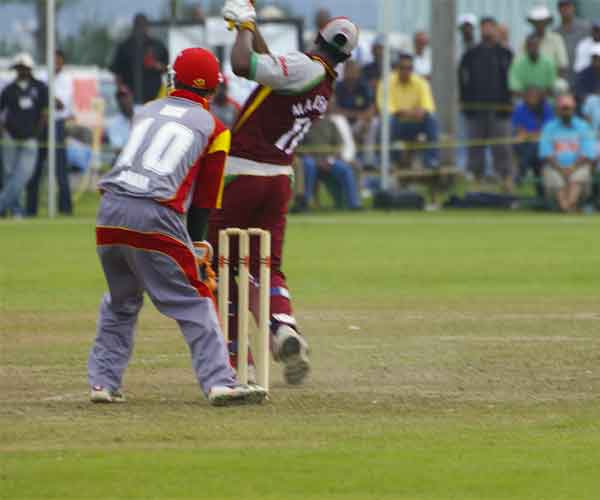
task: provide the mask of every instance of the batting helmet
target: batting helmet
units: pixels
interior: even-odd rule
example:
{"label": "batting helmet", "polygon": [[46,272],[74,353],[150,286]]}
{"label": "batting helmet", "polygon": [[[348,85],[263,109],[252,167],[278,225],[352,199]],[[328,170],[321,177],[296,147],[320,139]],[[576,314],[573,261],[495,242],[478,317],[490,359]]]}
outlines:
{"label": "batting helmet", "polygon": [[214,90],[222,80],[222,76],[220,72],[220,63],[213,53],[208,50],[201,48],[188,48],[179,53],[173,65],[174,76],[176,81],[186,86],[201,90]]}

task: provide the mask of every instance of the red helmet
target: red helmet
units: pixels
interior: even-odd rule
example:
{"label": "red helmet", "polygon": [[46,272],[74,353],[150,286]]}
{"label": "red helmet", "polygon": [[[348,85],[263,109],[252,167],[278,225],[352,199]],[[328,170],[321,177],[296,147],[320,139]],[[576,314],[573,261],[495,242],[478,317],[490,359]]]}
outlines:
{"label": "red helmet", "polygon": [[201,48],[188,48],[179,53],[173,65],[173,69],[176,81],[191,87],[203,90],[214,90],[222,80],[222,76],[220,72],[220,64],[218,60],[211,51]]}

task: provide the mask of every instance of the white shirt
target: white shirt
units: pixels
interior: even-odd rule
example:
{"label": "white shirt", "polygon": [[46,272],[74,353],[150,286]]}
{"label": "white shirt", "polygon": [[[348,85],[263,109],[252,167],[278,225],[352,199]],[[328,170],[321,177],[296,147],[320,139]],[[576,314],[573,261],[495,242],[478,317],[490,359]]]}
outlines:
{"label": "white shirt", "polygon": [[592,48],[596,45],[600,45],[600,42],[595,42],[592,37],[588,37],[579,42],[576,48],[576,54],[575,59],[574,70],[577,74],[582,71],[588,67],[591,63],[591,52]]}
{"label": "white shirt", "polygon": [[[55,94],[57,99],[60,100],[64,107],[62,110],[56,109],[56,120],[65,120],[71,118],[73,115],[73,96],[74,92],[73,87],[73,82],[71,76],[67,75],[63,69],[61,72],[55,75]],[[47,84],[48,80],[47,75],[42,74],[39,78]]]}
{"label": "white shirt", "polygon": [[428,78],[431,76],[432,64],[431,47],[426,47],[422,55],[417,55],[415,52],[414,59],[414,71],[419,75]]}

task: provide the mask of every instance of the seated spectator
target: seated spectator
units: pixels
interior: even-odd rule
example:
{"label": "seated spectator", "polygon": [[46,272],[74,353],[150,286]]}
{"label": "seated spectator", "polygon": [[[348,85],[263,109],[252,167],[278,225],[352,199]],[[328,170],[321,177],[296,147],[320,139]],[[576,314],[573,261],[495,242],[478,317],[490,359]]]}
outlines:
{"label": "seated spectator", "polygon": [[227,127],[231,129],[236,121],[241,108],[239,104],[233,99],[228,96],[228,82],[226,78],[217,89],[217,91],[211,102],[211,112]]}
{"label": "seated spectator", "polygon": [[577,44],[574,66],[574,72],[579,73],[590,66],[592,57],[592,50],[594,46],[600,43],[600,19],[597,19],[592,22],[591,32],[589,36],[580,41],[578,45]]}
{"label": "seated spectator", "polygon": [[592,130],[589,124],[583,120],[575,116],[576,103],[574,98],[570,95],[562,95],[557,100],[557,113],[558,117],[549,122],[542,131],[540,142],[540,156],[544,162],[543,178],[545,194],[553,201],[557,201],[560,208],[563,212],[575,212],[580,202],[590,195],[592,186],[592,167],[596,159],[595,142]]}
{"label": "seated spectator", "polygon": [[516,58],[511,66],[509,73],[509,82],[510,90],[516,94],[522,94],[527,87],[536,87],[543,90],[548,94],[553,93],[556,83],[558,75],[554,64],[550,59],[540,54],[540,37],[536,34],[532,34],[527,37],[526,46],[526,52]]}
{"label": "seated spectator", "polygon": [[537,180],[536,189],[539,197],[543,197],[543,188],[541,183],[542,163],[539,154],[539,135],[545,124],[554,118],[553,108],[546,100],[543,90],[531,86],[524,93],[524,101],[515,108],[512,118],[513,131],[517,141],[514,148],[519,165],[519,180],[523,180],[531,169]]}
{"label": "seated spectator", "polygon": [[432,66],[432,60],[431,49],[429,45],[429,37],[427,33],[423,31],[419,31],[415,33],[413,41],[414,53],[414,69],[415,73],[429,80],[431,76]]}
{"label": "seated spectator", "polygon": [[540,39],[540,51],[541,55],[551,60],[561,77],[565,79],[568,75],[569,62],[568,53],[562,35],[551,30],[553,21],[553,17],[548,7],[543,5],[539,5],[532,8],[528,15],[527,20],[534,28],[534,31]]}
{"label": "seated spectator", "polygon": [[370,63],[364,66],[362,72],[364,79],[374,92],[382,76],[384,43],[384,39],[383,35],[379,35],[373,42],[372,49],[373,62]]}
{"label": "seated spectator", "polygon": [[[370,134],[371,129],[377,125],[373,123],[376,119],[375,113],[374,96],[371,88],[366,81],[361,78],[360,67],[357,62],[353,60],[349,60],[345,65],[344,70],[344,78],[336,85],[335,94],[335,112],[344,116],[351,125],[355,140],[360,145],[372,149],[370,137],[375,134]],[[373,159],[367,159],[368,153],[365,157],[365,163],[374,163]]]}
{"label": "seated spectator", "polygon": [[[438,123],[435,114],[435,104],[429,82],[422,77],[414,74],[413,57],[409,54],[404,53],[400,55],[397,70],[390,75],[390,79],[388,83],[389,95],[388,106],[391,117],[391,135],[392,141],[416,141],[420,134],[424,134],[428,143],[433,144],[439,141]],[[427,168],[434,168],[439,166],[439,150],[433,146],[424,150],[424,163]],[[384,103],[384,81],[378,85],[377,102],[380,110]],[[393,161],[399,161],[400,157],[399,152],[395,151],[392,155]]]}
{"label": "seated spectator", "polygon": [[[337,208],[347,208],[356,210],[362,208],[352,166],[341,157],[344,146],[343,138],[331,115],[327,114],[323,119],[314,123],[303,143],[303,147],[308,153],[302,157],[304,176],[304,193],[303,198],[299,200],[295,209],[299,211],[307,209],[313,200],[319,178],[323,180],[331,193]],[[332,190],[332,184],[338,188]]]}
{"label": "seated spectator", "polygon": [[591,56],[591,64],[581,72],[577,74],[576,79],[575,93],[577,98],[578,103],[582,104],[588,96],[597,92],[600,88],[600,43],[594,46],[590,52]]}

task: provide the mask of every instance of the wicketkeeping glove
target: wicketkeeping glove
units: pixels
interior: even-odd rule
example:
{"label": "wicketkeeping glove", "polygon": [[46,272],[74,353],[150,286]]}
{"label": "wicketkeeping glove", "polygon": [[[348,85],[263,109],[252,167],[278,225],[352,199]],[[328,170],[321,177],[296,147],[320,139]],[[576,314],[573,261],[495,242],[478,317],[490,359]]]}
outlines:
{"label": "wicketkeeping glove", "polygon": [[214,292],[217,289],[216,276],[211,264],[214,254],[212,246],[208,241],[196,241],[198,242],[193,242],[194,252],[200,275],[200,279],[205,283],[210,290]]}
{"label": "wicketkeeping glove", "polygon": [[251,29],[255,26],[256,18],[256,11],[254,5],[254,0],[226,0],[225,4],[222,11],[222,14],[230,30],[237,28],[247,28]]}

